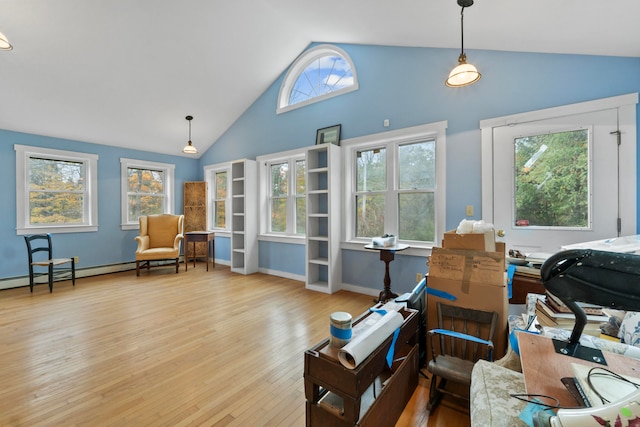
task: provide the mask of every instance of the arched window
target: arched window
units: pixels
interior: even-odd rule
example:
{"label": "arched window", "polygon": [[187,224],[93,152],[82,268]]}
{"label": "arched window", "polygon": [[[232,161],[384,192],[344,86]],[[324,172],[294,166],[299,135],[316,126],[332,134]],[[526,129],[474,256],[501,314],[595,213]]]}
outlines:
{"label": "arched window", "polygon": [[352,61],[345,51],[335,46],[329,45],[319,45],[303,53],[291,66],[284,79],[279,93],[277,110],[278,114],[335,96],[356,90],[358,86],[356,71]]}

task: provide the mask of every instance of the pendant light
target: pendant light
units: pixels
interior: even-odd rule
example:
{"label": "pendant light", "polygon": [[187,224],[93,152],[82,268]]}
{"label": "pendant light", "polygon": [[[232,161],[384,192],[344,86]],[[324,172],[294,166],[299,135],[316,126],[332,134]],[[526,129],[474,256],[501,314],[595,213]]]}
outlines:
{"label": "pendant light", "polygon": [[0,50],[6,50],[8,51],[13,49],[13,47],[5,35],[0,32]]}
{"label": "pendant light", "polygon": [[189,139],[187,144],[183,149],[183,153],[191,154],[195,154],[197,153],[197,149],[193,146],[191,139],[191,120],[194,118],[191,116],[186,116],[186,119],[189,123]]}
{"label": "pendant light", "polygon": [[446,86],[451,87],[461,87],[469,85],[477,81],[482,77],[474,65],[466,63],[466,55],[464,51],[463,18],[464,18],[464,8],[473,5],[473,0],[457,0],[457,4],[461,6],[461,52],[458,60],[458,64],[450,73],[448,78],[445,82]]}

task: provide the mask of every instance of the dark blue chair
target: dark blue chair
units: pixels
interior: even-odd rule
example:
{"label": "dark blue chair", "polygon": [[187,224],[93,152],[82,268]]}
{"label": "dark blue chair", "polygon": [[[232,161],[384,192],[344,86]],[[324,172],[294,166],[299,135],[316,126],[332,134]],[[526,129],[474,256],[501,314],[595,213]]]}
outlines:
{"label": "dark blue chair", "polygon": [[[54,258],[53,254],[51,234],[39,234],[37,235],[25,235],[24,238],[27,246],[29,261],[29,275],[30,291],[33,292],[35,277],[47,275],[50,292],[52,292],[54,279],[63,280],[71,279],[74,287],[75,285],[75,258]],[[71,267],[59,267],[69,263]],[[47,270],[35,270],[43,268]]]}

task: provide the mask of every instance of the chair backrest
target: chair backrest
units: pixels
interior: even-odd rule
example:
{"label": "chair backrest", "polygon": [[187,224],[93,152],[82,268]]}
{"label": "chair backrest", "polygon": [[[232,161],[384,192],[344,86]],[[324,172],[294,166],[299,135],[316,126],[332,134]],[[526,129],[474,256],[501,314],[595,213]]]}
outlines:
{"label": "chair backrest", "polygon": [[[23,236],[27,245],[29,261],[30,266],[34,261],[48,260],[53,258],[53,254],[51,236],[50,234],[38,234],[36,235],[27,235]],[[38,255],[41,251],[43,254]]]}
{"label": "chair backrest", "polygon": [[[457,307],[438,302],[437,307],[438,320],[439,328],[464,334],[473,336],[482,340],[492,341],[494,336],[499,315],[495,312],[490,312],[461,307]],[[492,348],[484,344],[472,341],[460,339],[453,337],[441,335],[439,340],[440,354],[444,354],[475,362],[480,359],[492,360]]]}
{"label": "chair backrest", "polygon": [[141,216],[139,219],[140,225],[140,235],[149,235],[149,248],[173,247],[176,235],[183,233],[183,215],[160,214],[160,215]]}

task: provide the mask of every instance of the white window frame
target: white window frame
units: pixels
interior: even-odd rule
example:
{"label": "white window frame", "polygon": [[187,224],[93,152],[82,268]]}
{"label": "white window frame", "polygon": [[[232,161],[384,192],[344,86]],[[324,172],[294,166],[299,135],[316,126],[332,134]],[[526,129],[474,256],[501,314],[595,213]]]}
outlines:
{"label": "white window frame", "polygon": [[171,164],[147,161],[135,159],[121,158],[121,230],[132,230],[139,229],[139,220],[131,221],[128,220],[128,168],[134,168],[141,169],[158,170],[163,172],[165,177],[164,200],[164,213],[170,214],[174,214],[175,196],[175,165]]}
{"label": "white window frame", "polygon": [[[359,137],[341,141],[345,159],[343,173],[343,179],[345,183],[343,222],[345,241],[342,246],[347,249],[362,249],[363,245],[370,242],[371,238],[356,237],[356,211],[355,207],[356,181],[357,168],[355,167],[357,152],[375,148],[386,148],[387,184],[385,203],[385,217],[384,232],[398,236],[398,194],[405,190],[398,190],[396,185],[398,177],[397,150],[398,146],[414,142],[420,142],[435,138],[436,162],[435,208],[435,242],[400,241],[410,244],[411,248],[418,249],[430,249],[442,240],[446,226],[446,131],[448,124],[447,120],[439,122]],[[416,252],[409,250],[406,254],[410,255]]]}
{"label": "white window frame", "polygon": [[291,194],[287,196],[287,231],[283,233],[275,232],[270,232],[270,219],[271,211],[270,204],[271,194],[270,189],[271,179],[270,175],[271,165],[281,163],[289,163],[291,172],[289,179],[294,181],[289,183],[290,188],[295,188],[295,163],[298,160],[306,160],[306,148],[301,148],[257,157],[259,179],[259,201],[260,223],[260,231],[259,240],[301,244],[304,244],[306,234],[295,234],[295,220],[296,194]]}
{"label": "white window frame", "polygon": [[636,234],[637,215],[636,204],[637,191],[636,140],[637,129],[636,118],[639,94],[633,93],[554,107],[483,120],[479,122],[481,133],[482,191],[482,218],[488,222],[493,222],[494,211],[504,207],[495,205],[494,194],[494,161],[493,142],[495,128],[562,117],[612,109],[618,109],[618,123],[622,138],[629,142],[620,144],[618,172],[619,176],[618,192],[627,197],[620,197],[618,209],[621,222],[620,236]]}
{"label": "white window frame", "polygon": [[[276,113],[279,114],[299,108],[337,96],[358,90],[359,86],[355,65],[347,53],[342,49],[336,46],[328,44],[323,44],[314,47],[301,54],[292,64],[286,74],[281,85],[278,97]],[[347,87],[300,102],[293,104],[289,104],[290,95],[300,74],[306,69],[308,65],[319,58],[332,55],[333,56],[339,56],[345,60],[350,66],[353,77],[353,84]]]}
{"label": "white window frame", "polygon": [[[27,146],[15,144],[14,149],[16,153],[16,229],[18,235],[37,233],[59,233],[94,232],[98,230],[98,200],[97,169],[98,155],[38,147]],[[30,157],[35,157],[62,161],[79,162],[83,163],[85,175],[84,199],[84,209],[83,216],[85,220],[82,224],[40,225],[30,225],[29,192],[29,161]]]}
{"label": "white window frame", "polygon": [[[232,186],[231,169],[231,161],[217,164],[204,166],[204,175],[208,190],[208,200],[210,200],[208,219],[211,229],[215,231],[217,236],[230,236],[232,216],[232,205],[231,190]],[[214,208],[215,198],[215,192],[216,174],[222,172],[227,172],[227,195],[225,199],[225,227],[215,227],[215,212]]]}

